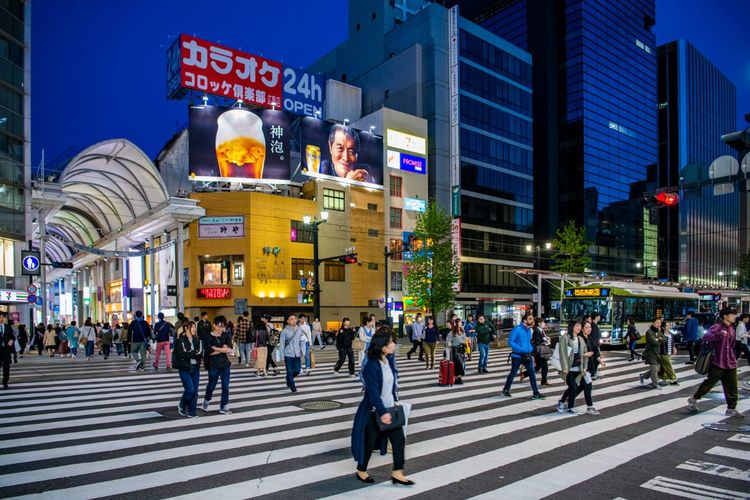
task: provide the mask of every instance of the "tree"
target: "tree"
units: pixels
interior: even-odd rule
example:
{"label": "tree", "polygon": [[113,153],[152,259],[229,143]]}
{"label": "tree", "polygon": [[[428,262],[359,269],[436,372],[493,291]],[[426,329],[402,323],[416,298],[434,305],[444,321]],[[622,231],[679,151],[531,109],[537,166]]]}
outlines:
{"label": "tree", "polygon": [[746,289],[750,288],[750,252],[740,256],[737,266],[738,274],[737,287],[742,289]]}
{"label": "tree", "polygon": [[577,227],[574,221],[570,221],[562,228],[557,230],[556,237],[553,241],[553,246],[556,251],[553,257],[555,261],[551,268],[554,271],[566,273],[584,273],[586,268],[590,265],[591,261],[589,254],[589,247],[593,244],[587,239],[584,227]]}
{"label": "tree", "polygon": [[406,283],[407,293],[416,299],[416,303],[428,304],[433,318],[435,313],[445,311],[454,304],[457,291],[453,286],[460,280],[460,262],[454,258],[452,244],[452,218],[433,201],[429,203],[426,211],[418,217],[414,234],[414,242],[411,249],[412,257],[406,264]]}

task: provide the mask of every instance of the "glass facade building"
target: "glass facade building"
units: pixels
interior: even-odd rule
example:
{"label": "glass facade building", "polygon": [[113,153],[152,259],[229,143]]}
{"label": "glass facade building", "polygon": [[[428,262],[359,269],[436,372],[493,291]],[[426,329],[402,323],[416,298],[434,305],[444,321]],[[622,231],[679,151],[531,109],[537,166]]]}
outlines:
{"label": "glass facade building", "polygon": [[677,209],[660,209],[659,226],[659,276],[698,286],[735,286],[736,280],[735,272],[740,250],[740,215],[741,197],[746,195],[743,189],[715,196],[707,169],[715,159],[724,155],[736,156],[736,152],[721,141],[721,135],[735,130],[736,86],[692,45],[684,40],[677,40],[658,47],[659,186],[682,186],[682,197]]}
{"label": "glass facade building", "polygon": [[533,57],[533,95],[535,207],[534,231],[536,238],[548,240],[569,220],[585,226],[588,237],[594,243],[592,271],[630,276],[641,274],[644,258],[654,250],[655,242],[645,239],[644,211],[640,201],[649,173],[654,174],[657,161],[656,60],[654,25],[655,8],[653,0],[586,2],[579,0],[531,3],[524,0],[491,0],[473,3],[461,13],[485,28],[528,51]]}

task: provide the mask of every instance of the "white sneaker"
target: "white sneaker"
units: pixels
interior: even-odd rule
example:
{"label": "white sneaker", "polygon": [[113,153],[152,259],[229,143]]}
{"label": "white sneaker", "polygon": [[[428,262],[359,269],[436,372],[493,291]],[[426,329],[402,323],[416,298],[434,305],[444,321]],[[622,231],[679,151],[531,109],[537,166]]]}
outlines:
{"label": "white sneaker", "polygon": [[202,408],[204,412],[207,412],[209,408],[210,401],[206,400],[204,400],[204,402],[202,404]]}
{"label": "white sneaker", "polygon": [[689,397],[687,401],[688,405],[688,409],[691,411],[696,412],[698,411],[697,402],[697,400],[692,397]]}
{"label": "white sneaker", "polygon": [[249,367],[249,363],[245,363],[244,366],[244,367],[248,368]]}
{"label": "white sneaker", "polygon": [[565,407],[563,402],[561,401],[559,401],[556,406],[556,408],[559,413],[563,413],[566,411],[566,407]]}
{"label": "white sneaker", "polygon": [[228,408],[230,407],[222,407],[224,408],[220,408],[219,413],[223,415],[228,415],[232,413],[232,411]]}
{"label": "white sneaker", "polygon": [[727,409],[725,413],[725,415],[729,417],[739,418],[743,418],[746,416],[743,414],[735,409]]}
{"label": "white sneaker", "polygon": [[179,415],[184,416],[186,416],[186,414],[181,404],[178,404],[177,408]]}
{"label": "white sneaker", "polygon": [[588,407],[586,413],[586,414],[591,415],[600,415],[600,412],[594,407]]}
{"label": "white sneaker", "polygon": [[312,369],[310,369],[304,374],[306,375],[310,375],[312,373]]}

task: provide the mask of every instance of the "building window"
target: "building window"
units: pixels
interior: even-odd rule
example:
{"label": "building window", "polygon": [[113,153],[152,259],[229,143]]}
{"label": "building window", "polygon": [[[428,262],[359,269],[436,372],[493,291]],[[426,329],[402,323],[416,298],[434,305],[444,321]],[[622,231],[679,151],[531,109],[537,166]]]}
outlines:
{"label": "building window", "polygon": [[325,262],[325,280],[331,282],[345,282],[345,264],[336,262]]}
{"label": "building window", "polygon": [[378,230],[374,229],[368,229],[368,236],[371,237],[378,237],[379,234]]}
{"label": "building window", "polygon": [[379,304],[377,299],[372,299],[368,300],[368,307],[375,308],[375,307],[379,307]]}
{"label": "building window", "polygon": [[15,269],[14,267],[15,263],[14,242],[6,239],[0,239],[0,276],[13,277],[15,276]]}
{"label": "building window", "polygon": [[244,278],[244,262],[233,262],[233,284],[238,285],[242,285]]}
{"label": "building window", "polygon": [[399,208],[390,207],[390,228],[398,229],[402,228],[402,210]]}
{"label": "building window", "polygon": [[201,284],[206,285],[227,285],[231,284],[230,269],[231,262],[230,257],[211,257],[200,260],[200,270]]}
{"label": "building window", "polygon": [[341,211],[345,211],[345,192],[331,189],[324,189],[323,198],[324,205],[324,209],[330,210]]}
{"label": "building window", "polygon": [[392,259],[397,260],[403,260],[402,250],[403,250],[403,239],[390,239],[390,251],[392,254]]}
{"label": "building window", "polygon": [[378,204],[368,203],[368,210],[370,211],[374,211],[376,212],[378,208]]}
{"label": "building window", "polygon": [[295,280],[297,279],[306,278],[309,280],[314,277],[313,260],[292,258],[292,274],[291,278]]}
{"label": "building window", "polygon": [[313,243],[313,232],[312,225],[306,224],[305,225],[303,221],[291,220],[290,240],[293,242],[306,243]]}
{"label": "building window", "polygon": [[390,291],[403,291],[403,273],[399,271],[390,271]]}
{"label": "building window", "polygon": [[377,271],[379,266],[378,265],[377,263],[368,263],[368,270],[372,270]]}
{"label": "building window", "polygon": [[390,175],[390,196],[401,197],[402,195],[402,178],[399,176]]}

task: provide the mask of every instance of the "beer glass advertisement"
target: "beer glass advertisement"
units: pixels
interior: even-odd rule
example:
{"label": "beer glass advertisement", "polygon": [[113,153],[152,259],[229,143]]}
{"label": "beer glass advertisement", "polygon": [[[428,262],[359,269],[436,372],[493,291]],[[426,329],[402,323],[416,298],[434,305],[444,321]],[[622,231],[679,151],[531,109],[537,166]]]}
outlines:
{"label": "beer glass advertisement", "polygon": [[304,175],[342,181],[367,187],[382,188],[383,182],[383,138],[368,131],[361,131],[342,124],[334,124],[312,118],[301,118],[301,170]]}
{"label": "beer glass advertisement", "polygon": [[290,128],[293,115],[286,112],[265,109],[225,108],[214,106],[192,106],[189,112],[189,169],[191,180],[215,180],[244,182],[285,181],[290,180]]}

